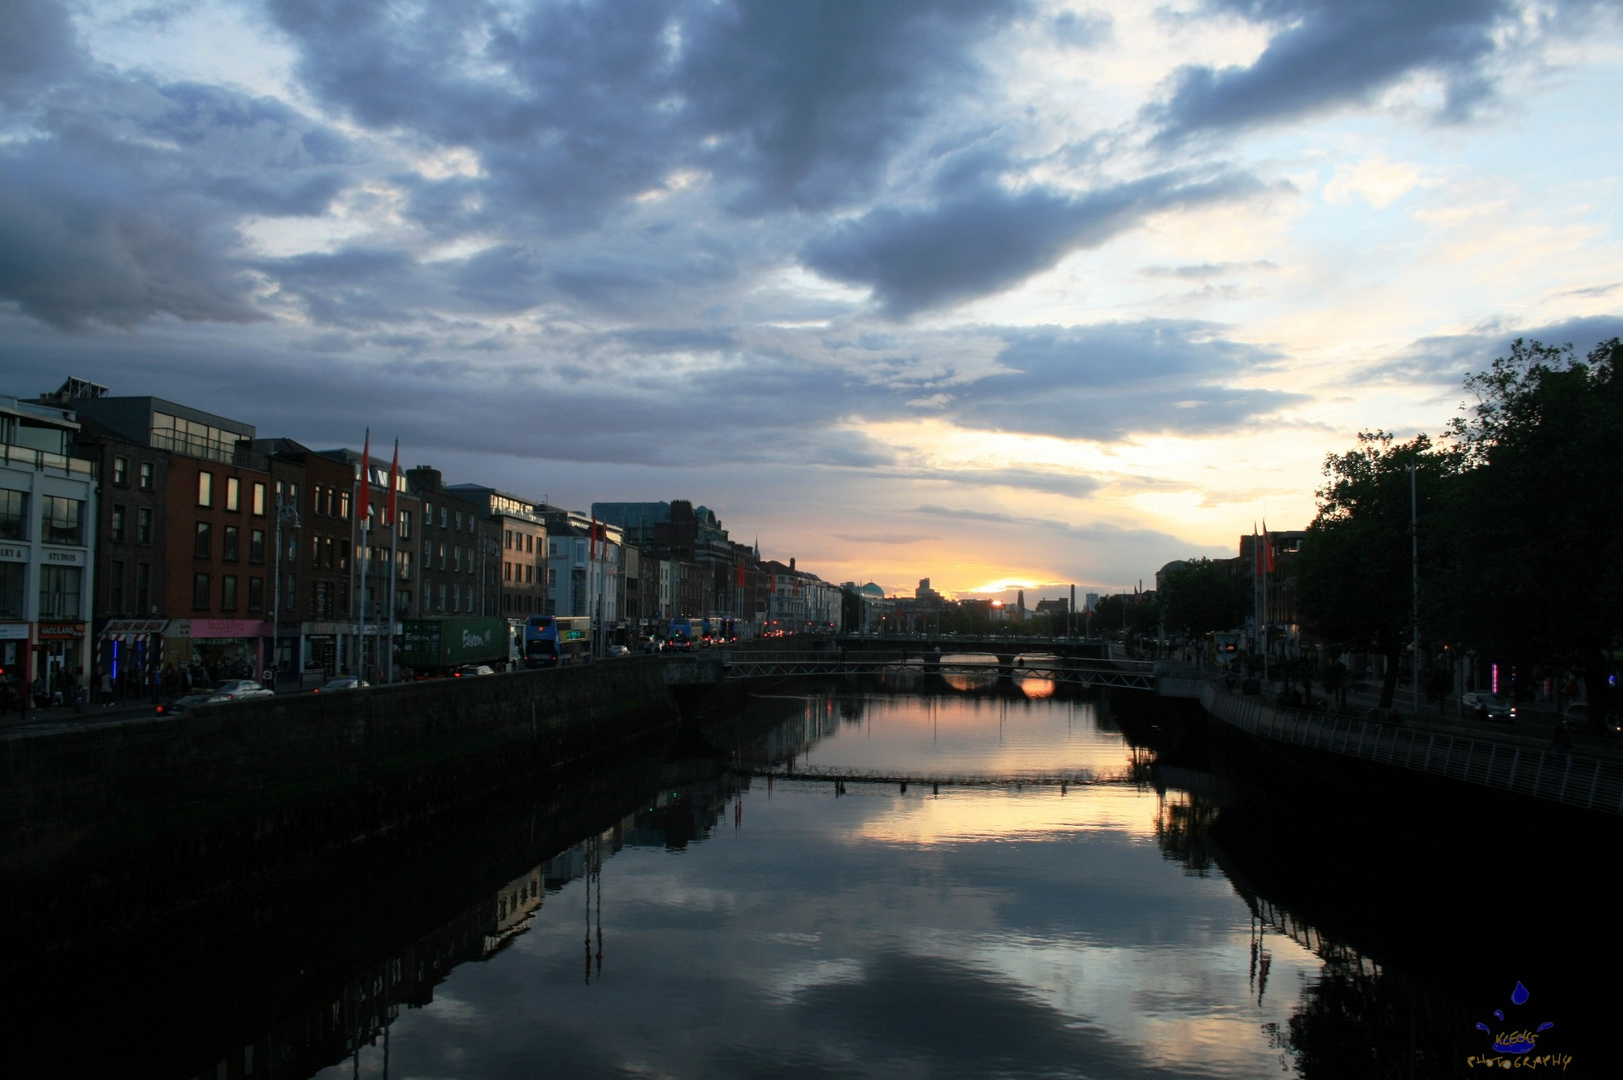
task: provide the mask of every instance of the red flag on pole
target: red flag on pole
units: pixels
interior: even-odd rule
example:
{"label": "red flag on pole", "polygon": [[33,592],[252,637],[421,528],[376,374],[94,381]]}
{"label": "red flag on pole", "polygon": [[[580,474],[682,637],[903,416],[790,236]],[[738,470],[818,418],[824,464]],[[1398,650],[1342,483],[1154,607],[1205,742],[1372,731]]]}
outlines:
{"label": "red flag on pole", "polygon": [[386,519],[385,524],[393,526],[396,520],[397,504],[398,452],[398,439],[396,439],[389,477],[389,484],[386,507]]}
{"label": "red flag on pole", "polygon": [[370,510],[369,444],[369,426],[366,430],[366,435],[360,467],[360,482],[357,495],[356,509],[357,521],[364,524],[367,520]]}
{"label": "red flag on pole", "polygon": [[1276,573],[1275,557],[1270,537],[1264,519],[1262,536],[1263,546],[1262,560],[1265,571],[1269,574]]}
{"label": "red flag on pole", "polygon": [[1257,533],[1255,522],[1253,528],[1253,564],[1254,576],[1260,577],[1263,571],[1264,564],[1261,545],[1261,540]]}
{"label": "red flag on pole", "polygon": [[744,587],[745,583],[745,566],[741,563],[736,566],[736,585],[740,588]]}

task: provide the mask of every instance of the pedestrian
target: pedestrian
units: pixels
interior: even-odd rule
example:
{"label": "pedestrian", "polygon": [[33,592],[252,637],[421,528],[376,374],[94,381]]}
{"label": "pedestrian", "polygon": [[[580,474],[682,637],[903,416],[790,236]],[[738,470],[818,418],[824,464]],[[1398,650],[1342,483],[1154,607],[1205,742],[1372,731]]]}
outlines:
{"label": "pedestrian", "polygon": [[101,702],[103,707],[111,707],[113,703],[113,686],[110,673],[104,670],[101,674],[100,681]]}

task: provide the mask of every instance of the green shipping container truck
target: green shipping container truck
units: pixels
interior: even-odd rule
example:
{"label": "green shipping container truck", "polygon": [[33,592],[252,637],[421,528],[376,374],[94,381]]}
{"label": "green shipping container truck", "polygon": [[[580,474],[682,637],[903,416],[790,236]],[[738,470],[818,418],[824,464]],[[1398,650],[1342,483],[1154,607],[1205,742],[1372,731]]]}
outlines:
{"label": "green shipping container truck", "polygon": [[489,664],[499,671],[505,667],[509,657],[509,627],[506,620],[499,618],[464,617],[454,618],[404,621],[402,627],[401,662],[406,666],[422,671],[453,668],[466,664]]}

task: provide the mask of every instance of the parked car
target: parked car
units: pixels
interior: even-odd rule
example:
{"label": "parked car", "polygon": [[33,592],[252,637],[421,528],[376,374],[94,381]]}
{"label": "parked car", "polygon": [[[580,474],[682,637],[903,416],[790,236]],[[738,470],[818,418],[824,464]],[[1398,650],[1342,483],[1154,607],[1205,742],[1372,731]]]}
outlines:
{"label": "parked car", "polygon": [[369,687],[370,683],[353,675],[341,675],[333,678],[314,690],[317,693],[360,689]]}
{"label": "parked car", "polygon": [[1488,719],[1514,722],[1517,712],[1513,704],[1505,696],[1486,691],[1472,691],[1461,696],[1461,716],[1472,718],[1479,716],[1485,709]]}
{"label": "parked car", "polygon": [[490,665],[479,664],[469,664],[457,668],[453,673],[454,677],[493,675],[497,673]]}
{"label": "parked car", "polygon": [[612,644],[607,647],[606,655],[611,658],[628,656],[630,652],[629,648],[625,645],[621,644]]}

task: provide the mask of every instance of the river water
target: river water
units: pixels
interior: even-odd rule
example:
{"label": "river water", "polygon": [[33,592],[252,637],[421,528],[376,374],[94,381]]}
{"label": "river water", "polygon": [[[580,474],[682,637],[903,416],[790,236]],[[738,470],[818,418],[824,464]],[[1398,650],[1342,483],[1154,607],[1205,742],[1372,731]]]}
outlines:
{"label": "river water", "polygon": [[1201,718],[1144,695],[1091,696],[1032,679],[952,678],[816,686],[753,698],[703,733],[491,804],[431,832],[369,842],[320,862],[222,878],[209,904],[144,924],[137,912],[107,911],[107,925],[11,977],[8,1039],[0,1055],[23,1075],[346,1078],[712,1077],[1479,1077],[1495,1033],[1550,1022],[1537,1048],[1558,1058],[1533,1070],[1570,1076],[1616,1076],[1604,1038],[1617,1004],[1606,959],[1620,952],[1614,893],[1600,869],[1616,859],[1616,826],[1495,806],[1458,791],[1404,796],[1387,775],[1266,759],[1255,745],[1211,739]]}
{"label": "river water", "polygon": [[[1200,833],[1215,804],[1155,776],[1203,776],[1156,765],[1107,716],[1108,701],[1062,696],[1040,681],[1003,689],[963,682],[941,694],[825,692],[756,700],[751,707],[780,721],[730,750],[759,773],[663,789],[648,806],[511,883],[483,958],[452,969],[422,1006],[387,1010],[394,1019],[320,1077],[525,1077],[537,1075],[656,1077],[1210,1077],[1428,1075],[1455,1075],[1471,1046],[1469,1022],[1425,986],[1406,983],[1395,1015],[1380,965],[1240,887],[1220,868]],[[1370,1057],[1387,1025],[1406,1043]]]}

